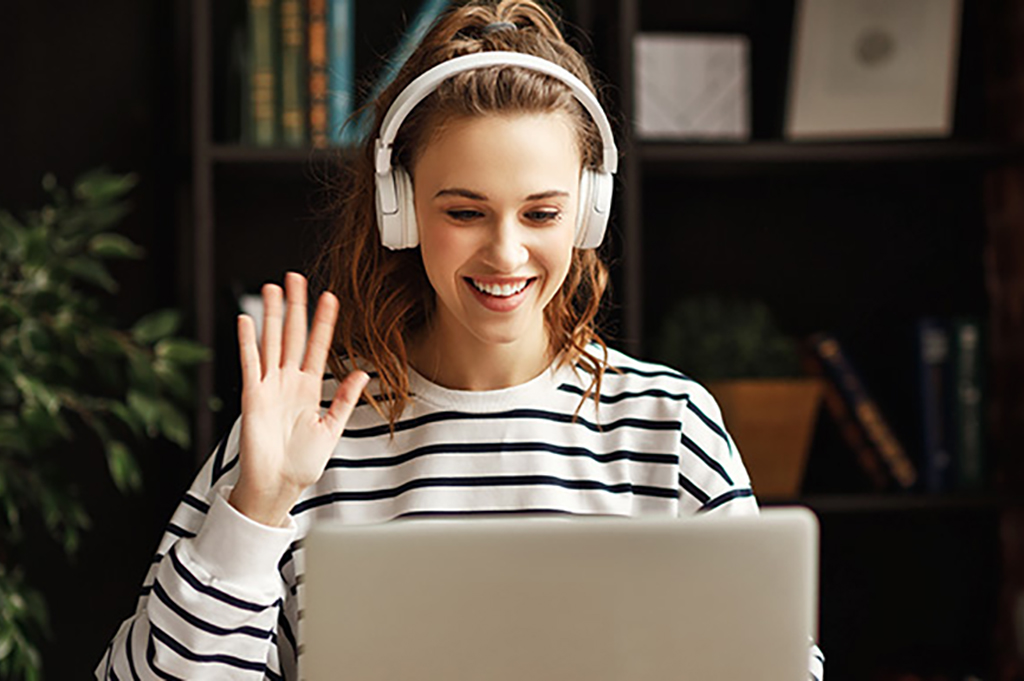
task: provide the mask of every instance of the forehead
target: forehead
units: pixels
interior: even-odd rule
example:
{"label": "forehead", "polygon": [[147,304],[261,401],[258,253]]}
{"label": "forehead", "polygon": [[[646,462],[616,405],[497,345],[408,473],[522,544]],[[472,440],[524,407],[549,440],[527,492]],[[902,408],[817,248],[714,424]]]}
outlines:
{"label": "forehead", "polygon": [[569,116],[559,112],[548,113],[492,114],[480,116],[451,118],[434,128],[430,137],[417,156],[412,169],[414,175],[431,174],[472,176],[482,173],[501,172],[508,174],[516,170],[543,175],[554,173],[578,172],[582,164],[577,135]]}

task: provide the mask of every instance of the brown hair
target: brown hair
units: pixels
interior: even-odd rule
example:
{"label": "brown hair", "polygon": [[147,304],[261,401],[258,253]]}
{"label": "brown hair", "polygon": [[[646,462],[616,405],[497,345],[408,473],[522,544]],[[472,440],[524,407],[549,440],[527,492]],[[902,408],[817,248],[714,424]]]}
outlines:
{"label": "brown hair", "polygon": [[[362,144],[358,153],[343,163],[330,210],[333,218],[328,242],[315,266],[325,287],[340,297],[341,310],[330,367],[339,377],[358,359],[370,364],[379,376],[379,397],[389,403],[384,407],[371,395],[366,396],[393,427],[409,401],[407,340],[429,321],[436,302],[417,248],[390,252],[381,245],[375,216],[373,142],[391,103],[413,79],[435,65],[460,55],[501,49],[535,55],[561,65],[594,90],[593,82],[584,58],[565,40],[552,13],[533,0],[475,0],[449,8],[436,22],[390,84],[363,113],[374,116],[371,135]],[[446,80],[411,112],[396,137],[392,162],[410,170],[437,127],[452,118],[501,113],[566,113],[572,119],[584,167],[598,167],[603,146],[595,125],[564,83],[548,76],[517,67],[499,66],[464,72]],[[608,270],[595,250],[574,249],[570,269],[562,286],[544,311],[551,344],[550,353],[564,364],[578,364],[593,378],[580,404],[592,395],[597,405],[608,351],[597,331],[596,320],[608,281]],[[497,22],[513,23],[516,29],[484,30]],[[593,342],[601,349],[600,358],[589,346]]]}

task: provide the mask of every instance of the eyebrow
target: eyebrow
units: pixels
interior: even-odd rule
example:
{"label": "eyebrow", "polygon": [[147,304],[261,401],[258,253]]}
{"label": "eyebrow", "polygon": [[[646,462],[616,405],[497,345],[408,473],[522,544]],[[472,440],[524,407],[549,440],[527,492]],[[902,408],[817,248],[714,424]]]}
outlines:
{"label": "eyebrow", "polygon": [[[434,197],[436,199],[443,196],[458,196],[475,200],[486,201],[487,197],[479,193],[463,188],[446,188],[437,192]],[[545,199],[555,197],[568,197],[569,193],[565,191],[552,189],[528,195],[525,200],[530,201]]]}

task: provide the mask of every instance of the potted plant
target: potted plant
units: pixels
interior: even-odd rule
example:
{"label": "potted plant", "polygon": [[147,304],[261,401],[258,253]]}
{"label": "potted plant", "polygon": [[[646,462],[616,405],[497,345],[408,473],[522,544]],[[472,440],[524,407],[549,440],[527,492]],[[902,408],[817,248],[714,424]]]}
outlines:
{"label": "potted plant", "polygon": [[63,457],[81,454],[82,446],[67,447],[69,441],[92,439],[104,453],[111,480],[123,491],[138,490],[142,479],[130,443],[161,436],[184,448],[189,446],[191,428],[182,408],[193,398],[193,366],[209,357],[206,348],[177,336],[179,313],[166,309],[148,315],[123,329],[103,314],[103,297],[119,290],[105,263],[110,259],[143,257],[140,247],[113,229],[130,208],[124,197],[136,182],[135,177],[95,170],[78,179],[70,192],[58,186],[52,175],[43,179],[49,202],[19,219],[0,209],[0,678],[34,680],[43,677],[37,643],[48,630],[44,597],[28,582],[20,565],[24,552],[26,522],[34,515],[69,557],[74,553],[89,522],[88,514],[63,471]]}
{"label": "potted plant", "polygon": [[799,344],[779,330],[767,305],[759,301],[735,300],[706,296],[681,299],[665,317],[657,351],[659,359],[687,373],[706,386],[721,406],[726,426],[741,451],[756,493],[763,498],[793,498],[799,493],[822,390],[820,379],[802,376]]}

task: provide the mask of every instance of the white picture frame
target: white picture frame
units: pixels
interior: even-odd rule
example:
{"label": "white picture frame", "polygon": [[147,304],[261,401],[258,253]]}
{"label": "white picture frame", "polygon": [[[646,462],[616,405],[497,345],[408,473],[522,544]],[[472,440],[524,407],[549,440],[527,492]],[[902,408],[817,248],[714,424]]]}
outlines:
{"label": "white picture frame", "polygon": [[952,134],[960,40],[961,0],[797,0],[794,21],[794,37],[784,135],[792,140],[903,138],[947,137]]}

